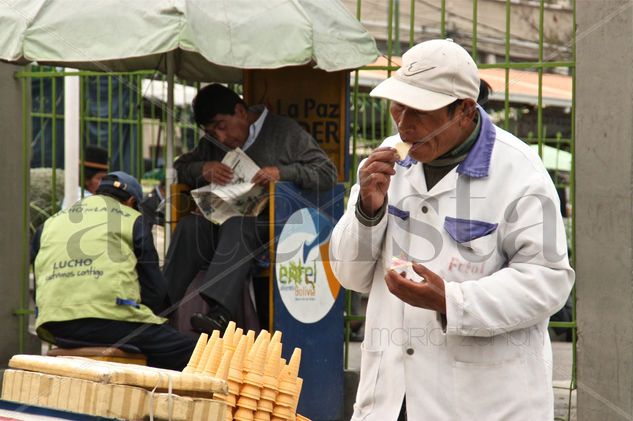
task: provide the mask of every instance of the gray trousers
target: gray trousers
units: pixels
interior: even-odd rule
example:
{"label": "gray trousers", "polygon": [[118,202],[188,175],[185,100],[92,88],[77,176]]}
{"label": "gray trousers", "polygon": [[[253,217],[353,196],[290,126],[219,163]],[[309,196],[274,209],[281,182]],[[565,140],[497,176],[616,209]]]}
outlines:
{"label": "gray trousers", "polygon": [[210,305],[217,303],[228,309],[234,319],[243,312],[243,293],[244,287],[256,265],[256,259],[267,252],[268,232],[268,213],[265,209],[259,217],[237,217],[229,219],[221,225],[215,225],[202,216],[196,214],[188,215],[180,220],[175,230],[167,253],[164,271],[169,296],[172,304],[180,303],[187,288],[199,271],[205,271],[200,294]]}

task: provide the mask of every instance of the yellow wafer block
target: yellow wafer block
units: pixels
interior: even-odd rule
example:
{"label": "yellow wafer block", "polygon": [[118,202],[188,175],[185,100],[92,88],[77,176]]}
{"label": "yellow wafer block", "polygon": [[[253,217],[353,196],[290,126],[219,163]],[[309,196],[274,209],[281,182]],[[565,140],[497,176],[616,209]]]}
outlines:
{"label": "yellow wafer block", "polygon": [[103,383],[117,384],[135,386],[151,389],[155,388],[166,389],[171,385],[174,391],[223,393],[227,391],[226,382],[211,376],[193,373],[187,373],[144,366],[101,361],[78,357],[52,357],[33,355],[14,355],[9,362],[9,368],[18,369],[92,381]]}
{"label": "yellow wafer block", "polygon": [[404,160],[408,154],[409,151],[411,147],[411,144],[402,141],[395,144],[394,147],[399,155],[401,160]]}
{"label": "yellow wafer block", "polygon": [[[143,421],[152,414],[155,419],[170,419],[174,421],[222,421],[225,416],[225,403],[215,400],[185,397],[173,394],[155,393],[141,388],[122,385],[99,383],[87,380],[26,371],[9,369],[5,371],[2,390],[2,398],[16,402],[104,417]],[[56,389],[60,393],[53,393]]]}

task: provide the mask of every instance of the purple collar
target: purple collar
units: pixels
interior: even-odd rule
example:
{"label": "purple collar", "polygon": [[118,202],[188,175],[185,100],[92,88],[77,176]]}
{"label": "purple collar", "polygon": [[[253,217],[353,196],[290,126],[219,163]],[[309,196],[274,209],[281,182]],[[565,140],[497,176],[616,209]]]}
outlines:
{"label": "purple collar", "polygon": [[474,178],[482,178],[488,176],[491,157],[494,144],[496,137],[496,131],[495,127],[487,113],[477,104],[477,108],[482,121],[480,133],[475,143],[464,161],[459,164],[456,171],[461,174]]}
{"label": "purple collar", "polygon": [[396,161],[396,164],[406,168],[410,168],[413,165],[417,164],[418,161],[412,158],[408,155],[402,160]]}

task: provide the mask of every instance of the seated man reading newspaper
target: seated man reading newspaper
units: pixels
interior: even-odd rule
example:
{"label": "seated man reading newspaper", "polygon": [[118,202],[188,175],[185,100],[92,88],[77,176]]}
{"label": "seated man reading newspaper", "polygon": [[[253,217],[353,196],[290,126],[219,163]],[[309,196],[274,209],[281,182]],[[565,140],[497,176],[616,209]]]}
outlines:
{"label": "seated man reading newspaper", "polygon": [[[314,139],[292,119],[271,114],[263,105],[250,107],[233,91],[219,84],[212,84],[201,89],[193,101],[194,120],[206,133],[195,149],[177,159],[174,165],[178,173],[178,181],[196,190],[192,193],[201,210],[185,217],[178,223],[168,250],[164,271],[172,304],[182,300],[187,288],[199,271],[205,270],[201,296],[210,306],[209,314],[194,314],[191,319],[192,328],[199,332],[223,331],[230,320],[240,321],[243,291],[257,257],[266,252],[268,239],[268,212],[263,210],[261,194],[269,182],[290,181],[304,189],[319,190],[331,189],[337,182],[336,168]],[[245,196],[252,199],[244,201]]]}

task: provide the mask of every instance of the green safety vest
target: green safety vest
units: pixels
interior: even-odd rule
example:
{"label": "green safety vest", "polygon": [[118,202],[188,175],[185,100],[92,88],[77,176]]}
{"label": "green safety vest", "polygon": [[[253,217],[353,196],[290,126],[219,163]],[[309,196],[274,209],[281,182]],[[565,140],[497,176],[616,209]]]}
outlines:
{"label": "green safety vest", "polygon": [[133,226],[140,213],[110,197],[95,195],[86,198],[52,216],[45,222],[40,241],[40,248],[34,263],[36,283],[36,329],[46,322],[93,318],[155,324],[162,324],[167,320],[157,316],[146,306],[140,303],[140,286],[136,269],[137,260],[133,248]]}

